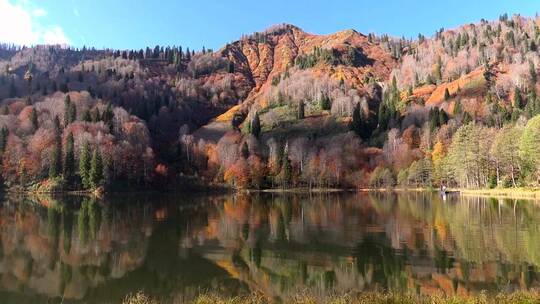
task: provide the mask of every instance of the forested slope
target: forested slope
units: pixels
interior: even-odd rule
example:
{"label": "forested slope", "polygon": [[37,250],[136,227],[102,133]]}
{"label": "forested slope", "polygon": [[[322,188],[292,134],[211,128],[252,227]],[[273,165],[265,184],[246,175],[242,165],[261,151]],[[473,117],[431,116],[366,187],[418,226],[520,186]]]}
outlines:
{"label": "forested slope", "polygon": [[18,47],[3,45],[0,51],[0,150],[2,154],[2,175],[5,186],[29,189],[89,189],[122,185],[171,189],[188,176],[205,184],[226,183],[235,187],[375,187],[400,185],[409,187],[445,185],[465,187],[496,187],[538,186],[540,172],[540,107],[537,73],[540,62],[538,47],[540,32],[538,19],[503,15],[496,21],[482,21],[454,29],[437,31],[431,39],[421,35],[415,40],[361,34],[351,29],[327,35],[311,35],[292,25],[281,25],[244,37],[215,51],[204,49],[198,52],[178,47],[156,47],[143,50],[105,50],[64,48],[57,46]]}

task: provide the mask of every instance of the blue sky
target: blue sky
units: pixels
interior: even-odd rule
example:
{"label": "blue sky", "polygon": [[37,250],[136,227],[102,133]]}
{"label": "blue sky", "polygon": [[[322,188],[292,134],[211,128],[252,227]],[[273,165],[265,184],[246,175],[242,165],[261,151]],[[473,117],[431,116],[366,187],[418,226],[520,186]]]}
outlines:
{"label": "blue sky", "polygon": [[415,37],[420,33],[430,36],[440,27],[451,28],[464,23],[477,22],[482,18],[495,20],[502,13],[517,13],[533,17],[540,8],[540,0],[449,0],[445,1],[427,0],[410,1],[392,0],[367,1],[361,0],[277,0],[201,0],[184,1],[162,0],[147,1],[139,0],[124,1],[116,0],[0,0],[0,41],[29,44],[44,43],[67,43],[79,47],[83,45],[99,47],[123,48],[139,48],[157,45],[180,45],[198,49],[204,46],[216,49],[246,33],[263,30],[271,25],[281,23],[292,23],[309,32],[324,34],[351,28],[364,33],[374,32],[379,34],[386,33],[396,36]]}

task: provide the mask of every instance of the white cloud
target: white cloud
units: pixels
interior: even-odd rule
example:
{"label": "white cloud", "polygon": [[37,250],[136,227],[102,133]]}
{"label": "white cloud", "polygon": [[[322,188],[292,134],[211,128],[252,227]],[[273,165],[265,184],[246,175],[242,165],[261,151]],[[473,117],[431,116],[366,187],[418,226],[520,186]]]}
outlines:
{"label": "white cloud", "polygon": [[30,9],[28,2],[20,1],[16,5],[7,0],[0,0],[0,42],[22,45],[49,44],[69,44],[69,40],[63,31],[62,28],[56,25],[46,25],[37,20],[40,17],[46,16],[47,12],[41,8]]}
{"label": "white cloud", "polygon": [[47,14],[47,13],[44,9],[40,8],[39,8],[32,10],[32,15],[36,17],[40,17],[48,15]]}
{"label": "white cloud", "polygon": [[66,36],[61,27],[57,26],[55,26],[43,32],[43,43],[46,44],[59,44],[66,45],[70,43],[69,39]]}
{"label": "white cloud", "polygon": [[19,44],[31,44],[39,39],[39,35],[32,30],[32,17],[23,9],[11,4],[6,0],[0,0],[0,41]]}

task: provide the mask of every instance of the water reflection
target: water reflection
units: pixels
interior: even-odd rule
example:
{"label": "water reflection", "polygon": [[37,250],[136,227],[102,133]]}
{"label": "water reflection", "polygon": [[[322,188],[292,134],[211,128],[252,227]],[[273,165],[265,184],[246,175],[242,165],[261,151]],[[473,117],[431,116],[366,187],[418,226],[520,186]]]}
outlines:
{"label": "water reflection", "polygon": [[435,195],[416,192],[396,195],[387,193],[314,195],[253,195],[203,196],[190,198],[145,196],[112,198],[102,201],[86,198],[57,199],[38,197],[27,198],[7,197],[0,207],[0,298],[3,303],[41,303],[45,299],[67,303],[116,303],[128,293],[141,290],[168,302],[179,302],[193,297],[202,290],[212,290],[232,294],[256,290],[279,300],[301,290],[321,295],[330,292],[390,290],[398,292],[464,294],[486,291],[510,291],[539,287],[538,267],[540,263],[540,207],[530,201],[492,199],[451,196],[444,201]]}

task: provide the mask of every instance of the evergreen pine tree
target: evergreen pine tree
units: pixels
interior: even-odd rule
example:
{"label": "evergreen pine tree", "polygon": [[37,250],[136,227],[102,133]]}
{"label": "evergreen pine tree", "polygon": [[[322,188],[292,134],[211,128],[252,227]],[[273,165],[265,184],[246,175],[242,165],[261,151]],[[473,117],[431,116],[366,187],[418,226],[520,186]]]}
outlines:
{"label": "evergreen pine tree", "polygon": [[244,142],[242,146],[242,148],[241,153],[243,158],[245,159],[249,158],[250,154],[249,150],[249,146],[248,146],[247,142]]}
{"label": "evergreen pine tree", "polygon": [[383,102],[381,102],[379,106],[378,113],[378,128],[381,130],[386,130],[389,122],[388,114],[385,103]]}
{"label": "evergreen pine tree", "polygon": [[[536,69],[534,63],[531,61],[529,61],[529,72],[531,79],[531,81],[534,85],[536,83],[537,79]],[[534,44],[534,41],[533,42]]]}
{"label": "evergreen pine tree", "polygon": [[394,75],[392,79],[391,85],[391,89],[393,92],[398,91],[397,80],[396,76]]}
{"label": "evergreen pine tree", "polygon": [[446,100],[450,99],[450,94],[448,88],[445,88],[444,95],[444,100]]}
{"label": "evergreen pine tree", "polygon": [[514,92],[514,96],[513,103],[514,107],[519,108],[517,109],[522,109],[523,107],[523,100],[521,94],[521,90],[517,87],[516,87]]}
{"label": "evergreen pine tree", "polygon": [[54,178],[58,176],[60,172],[59,171],[59,167],[58,160],[59,152],[55,144],[51,153],[51,157],[49,169],[49,178]]}
{"label": "evergreen pine tree", "polygon": [[32,111],[30,116],[30,120],[32,124],[34,131],[38,129],[39,128],[38,117],[37,111],[33,106]]}
{"label": "evergreen pine tree", "polygon": [[283,158],[282,170],[283,178],[283,185],[286,187],[290,186],[292,182],[292,167],[291,162],[289,158],[287,153],[286,152]]}
{"label": "evergreen pine tree", "polygon": [[433,130],[438,127],[439,123],[439,109],[438,107],[434,107],[430,110],[429,114],[430,122],[430,126],[431,130]]}
{"label": "evergreen pine tree", "polygon": [[111,104],[108,104],[106,109],[105,110],[102,115],[102,118],[104,122],[109,128],[111,132],[113,131],[113,127],[114,113]]}
{"label": "evergreen pine tree", "polygon": [[461,102],[460,100],[456,100],[454,104],[453,113],[454,116],[456,116],[462,113],[463,109],[462,108]]}
{"label": "evergreen pine tree", "polygon": [[527,95],[527,100],[525,108],[525,112],[528,118],[531,118],[536,115],[536,110],[537,100],[538,98],[534,90],[530,90],[532,91],[528,94]]}
{"label": "evergreen pine tree", "polygon": [[93,112],[92,110],[91,118],[92,122],[99,122],[101,119],[101,115],[99,109],[96,107],[95,107]]}
{"label": "evergreen pine tree", "polygon": [[21,162],[18,169],[19,179],[19,183],[23,188],[25,187],[27,178],[26,177],[27,174],[26,169],[24,163],[25,162]]}
{"label": "evergreen pine tree", "polygon": [[82,116],[83,121],[87,122],[91,122],[92,120],[92,118],[89,110],[87,109],[83,114],[83,118]]}
{"label": "evergreen pine tree", "polygon": [[448,117],[447,113],[443,110],[441,109],[439,112],[439,116],[438,123],[439,121],[439,126],[446,124],[448,121]]}
{"label": "evergreen pine tree", "polygon": [[511,118],[512,122],[516,122],[519,118],[521,114],[521,113],[520,109],[519,109],[515,107],[512,109]]}
{"label": "evergreen pine tree", "polygon": [[435,81],[440,82],[442,81],[442,61],[440,57],[438,57],[435,69],[435,76],[434,74]]}
{"label": "evergreen pine tree", "polygon": [[101,154],[98,148],[96,148],[93,153],[91,161],[91,166],[89,175],[90,177],[90,183],[93,188],[97,188],[102,185],[103,179],[104,178],[103,171],[103,164]]}
{"label": "evergreen pine tree", "polygon": [[68,125],[76,120],[76,106],[71,101],[70,96],[68,93],[64,101],[64,127],[67,127]]}
{"label": "evergreen pine tree", "polygon": [[255,116],[252,121],[251,126],[251,133],[257,138],[259,138],[261,130],[260,119],[258,113],[256,113]]}
{"label": "evergreen pine tree", "polygon": [[75,174],[75,165],[74,144],[74,138],[72,133],[70,132],[67,137],[66,142],[65,154],[64,159],[64,168],[63,174],[65,179],[68,181],[72,180],[72,179]]}
{"label": "evergreen pine tree", "polygon": [[49,177],[54,178],[58,176],[62,171],[62,147],[61,132],[62,132],[60,124],[60,119],[55,115],[54,124],[54,143],[53,149],[51,155],[49,170]]}
{"label": "evergreen pine tree", "polygon": [[12,79],[9,86],[9,97],[12,98],[16,97],[17,93],[17,90],[13,79]]}
{"label": "evergreen pine tree", "polygon": [[326,93],[323,93],[320,100],[320,106],[321,110],[322,110],[326,111],[331,109],[331,101],[329,97]]}
{"label": "evergreen pine tree", "polygon": [[362,132],[362,116],[361,111],[360,104],[357,104],[354,109],[353,112],[352,119],[350,125],[350,130],[354,132],[359,136],[361,136]]}
{"label": "evergreen pine tree", "polygon": [[298,109],[297,118],[300,119],[300,120],[305,118],[305,105],[303,100],[301,100],[298,105]]}
{"label": "evergreen pine tree", "polygon": [[83,186],[85,189],[89,189],[91,186],[90,177],[91,161],[90,150],[88,142],[85,142],[81,150],[79,160],[79,175],[81,178]]}
{"label": "evergreen pine tree", "polygon": [[2,127],[2,129],[0,131],[0,152],[4,152],[7,144],[7,140],[9,135],[9,130],[6,128],[8,127]]}

